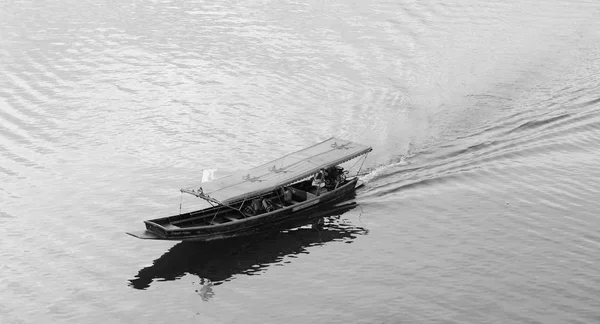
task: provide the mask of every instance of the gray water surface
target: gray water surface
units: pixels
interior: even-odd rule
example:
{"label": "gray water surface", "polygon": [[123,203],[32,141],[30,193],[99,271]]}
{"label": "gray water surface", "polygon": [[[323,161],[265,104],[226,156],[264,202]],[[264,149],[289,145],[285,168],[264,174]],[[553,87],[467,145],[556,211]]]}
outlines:
{"label": "gray water surface", "polygon": [[[505,323],[600,323],[600,64],[600,4],[596,1],[382,1],[244,1],[4,1],[0,8],[0,317],[2,323]],[[265,238],[250,238],[240,244],[191,245],[136,240],[124,232],[143,228],[142,220],[178,213],[181,199],[184,212],[205,206],[193,197],[180,197],[179,188],[198,183],[203,169],[214,168],[224,174],[270,160],[335,135],[374,146],[367,162],[367,186],[358,192],[357,207],[329,220],[324,232],[300,229]]]}

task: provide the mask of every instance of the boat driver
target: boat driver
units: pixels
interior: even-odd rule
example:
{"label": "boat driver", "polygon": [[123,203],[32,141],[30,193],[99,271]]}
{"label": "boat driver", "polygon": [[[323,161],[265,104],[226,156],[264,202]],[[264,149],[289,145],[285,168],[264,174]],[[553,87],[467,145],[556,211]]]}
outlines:
{"label": "boat driver", "polygon": [[329,188],[333,189],[337,187],[338,184],[342,183],[344,179],[343,178],[344,170],[342,167],[338,167],[334,166],[335,167],[331,167],[328,171],[328,176],[330,177],[326,180],[326,184]]}

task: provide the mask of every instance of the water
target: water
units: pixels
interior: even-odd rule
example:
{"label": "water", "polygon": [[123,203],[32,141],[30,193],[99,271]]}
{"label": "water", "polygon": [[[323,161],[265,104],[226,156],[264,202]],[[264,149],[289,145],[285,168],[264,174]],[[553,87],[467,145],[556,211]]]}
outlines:
{"label": "water", "polygon": [[[4,1],[0,10],[0,318],[2,323],[161,323],[167,321],[213,323],[303,323],[316,320],[333,323],[600,323],[600,216],[600,109],[600,5],[593,1],[520,1],[447,3],[443,1],[308,2],[148,1]],[[358,193],[357,207],[329,221],[322,234],[303,229],[231,244],[193,246],[136,240],[123,232],[142,228],[142,220],[178,212],[180,200],[179,188],[196,183],[202,169],[217,167],[220,172],[239,171],[334,135],[372,145],[367,186]],[[183,198],[184,211],[203,205],[192,196]]]}

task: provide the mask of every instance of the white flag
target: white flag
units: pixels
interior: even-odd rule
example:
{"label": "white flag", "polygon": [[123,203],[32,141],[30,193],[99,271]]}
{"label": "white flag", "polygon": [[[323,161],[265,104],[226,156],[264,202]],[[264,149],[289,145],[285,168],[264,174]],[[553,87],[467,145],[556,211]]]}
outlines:
{"label": "white flag", "polygon": [[207,170],[203,170],[202,177],[202,182],[209,182],[213,180],[214,178],[214,171],[217,171],[214,169],[209,169]]}

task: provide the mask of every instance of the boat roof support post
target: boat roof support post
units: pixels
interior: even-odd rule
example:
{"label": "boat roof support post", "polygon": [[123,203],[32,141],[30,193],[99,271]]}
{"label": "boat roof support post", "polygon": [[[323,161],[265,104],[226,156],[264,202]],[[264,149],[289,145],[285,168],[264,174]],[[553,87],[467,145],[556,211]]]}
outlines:
{"label": "boat roof support post", "polygon": [[285,207],[285,205],[282,199],[282,196],[285,195],[285,190],[283,186],[279,186],[281,187],[277,187],[276,191],[277,195],[277,199],[278,198],[280,203],[282,207]]}
{"label": "boat roof support post", "polygon": [[220,205],[218,209],[216,211],[212,219],[211,220],[211,224],[213,223],[218,213],[221,209],[221,207],[224,205]]}
{"label": "boat roof support post", "polygon": [[181,192],[180,203],[179,217],[180,215],[181,217],[182,206],[183,192]]}

